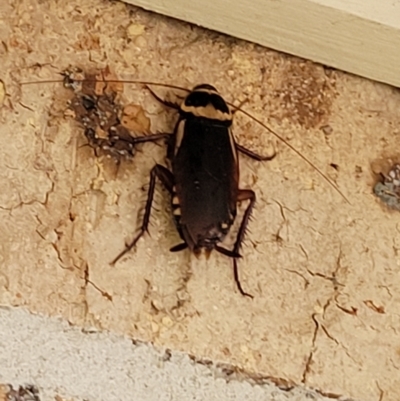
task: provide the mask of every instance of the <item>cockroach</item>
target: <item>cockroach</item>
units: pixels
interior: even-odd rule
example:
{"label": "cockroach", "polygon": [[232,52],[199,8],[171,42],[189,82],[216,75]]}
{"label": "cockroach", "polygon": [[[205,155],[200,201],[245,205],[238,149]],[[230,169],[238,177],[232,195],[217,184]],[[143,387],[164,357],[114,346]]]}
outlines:
{"label": "cockroach", "polygon": [[[178,109],[179,115],[173,134],[157,134],[170,136],[167,149],[167,157],[171,164],[171,170],[157,163],[150,172],[150,181],[144,215],[140,229],[137,235],[110,264],[114,264],[133,248],[148,229],[156,181],[157,177],[170,194],[173,217],[182,242],[169,250],[175,252],[188,249],[198,256],[203,250],[207,257],[214,250],[233,259],[234,278],[239,291],[243,296],[253,297],[244,291],[239,279],[237,259],[241,257],[240,250],[256,198],[254,191],[239,188],[239,174],[238,151],[258,161],[272,160],[275,155],[267,156],[260,156],[236,143],[231,130],[234,112],[240,111],[255,121],[283,142],[311,166],[348,202],[346,198],[333,182],[289,143],[259,120],[240,108],[230,109],[230,103],[226,102],[214,86],[207,84],[196,85],[179,105],[163,100],[150,89],[149,85],[159,86],[188,91],[177,86],[143,81],[125,81],[123,82],[145,85],[158,100],[167,106]],[[232,250],[227,249],[220,245],[233,225],[237,212],[237,202],[249,201],[244,213]],[[110,79],[104,82],[117,82]]]}
{"label": "cockroach", "polygon": [[[112,265],[116,262],[132,248],[148,229],[156,179],[157,177],[171,195],[172,212],[177,229],[183,242],[171,248],[172,252],[181,251],[187,248],[197,256],[204,250],[207,257],[214,250],[233,259],[234,276],[238,289],[243,296],[252,296],[243,290],[238,276],[237,259],[241,256],[239,252],[256,198],[254,191],[239,188],[239,174],[238,151],[257,160],[271,160],[275,155],[264,157],[258,155],[243,147],[237,145],[231,130],[233,115],[226,102],[214,87],[208,84],[202,84],[194,87],[179,107],[179,117],[168,145],[167,155],[171,162],[171,170],[157,163],[150,172],[150,183],[143,221],[139,232],[130,244],[113,260]],[[237,213],[237,204],[241,201],[250,201],[246,209],[232,251],[220,246],[233,224]],[[175,105],[162,101],[168,105]]]}

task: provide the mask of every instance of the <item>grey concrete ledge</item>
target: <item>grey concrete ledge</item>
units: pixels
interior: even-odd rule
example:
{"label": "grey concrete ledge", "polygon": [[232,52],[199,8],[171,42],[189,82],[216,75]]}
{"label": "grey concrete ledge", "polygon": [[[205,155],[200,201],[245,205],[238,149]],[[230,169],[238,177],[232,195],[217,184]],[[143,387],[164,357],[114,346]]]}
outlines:
{"label": "grey concrete ledge", "polygon": [[149,401],[192,400],[236,400],[301,401],[305,400],[326,401],[333,400],[315,392],[303,388],[281,389],[272,383],[258,384],[247,380],[236,378],[232,375],[224,377],[224,370],[212,364],[203,364],[195,361],[187,355],[181,353],[158,349],[150,345],[141,343],[135,344],[131,339],[104,332],[87,333],[60,320],[32,314],[21,308],[0,307],[0,382],[13,384],[14,388],[27,383],[39,387],[41,401],[53,400],[57,397],[80,399],[90,401],[110,401],[133,400]]}

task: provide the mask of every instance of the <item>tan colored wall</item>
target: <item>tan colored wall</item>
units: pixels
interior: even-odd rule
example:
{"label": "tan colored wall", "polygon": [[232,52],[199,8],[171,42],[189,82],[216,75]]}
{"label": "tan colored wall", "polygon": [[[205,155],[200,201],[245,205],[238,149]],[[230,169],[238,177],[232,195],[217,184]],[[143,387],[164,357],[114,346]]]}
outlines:
{"label": "tan colored wall", "polygon": [[223,0],[203,0],[199,2],[189,2],[185,0],[123,0],[126,2],[143,8],[186,21],[236,37],[254,42],[273,49],[301,57],[378,81],[400,86],[398,70],[400,55],[394,50],[400,47],[400,2],[388,0],[270,0],[235,1]]}
{"label": "tan colored wall", "polygon": [[[363,400],[399,401],[400,342],[400,295],[398,215],[387,211],[372,194],[374,179],[370,164],[383,157],[397,157],[400,98],[399,90],[324,67],[117,3],[98,0],[34,3],[30,0],[1,3],[1,15],[7,15],[0,28],[2,72],[7,94],[0,109],[1,173],[0,210],[0,303],[62,317],[75,325],[108,330],[196,355],[236,365],[248,371]],[[148,173],[155,160],[164,163],[164,148],[146,144],[131,163],[124,163],[116,174],[108,163],[97,160],[85,143],[82,130],[62,115],[69,93],[59,85],[18,86],[17,82],[53,78],[70,64],[93,68],[110,64],[120,77],[150,79],[189,87],[200,82],[213,83],[228,100],[249,100],[245,107],[273,127],[334,180],[350,201],[349,205],[295,154],[249,120],[238,117],[234,131],[239,143],[263,153],[274,143],[279,154],[271,163],[257,163],[241,157],[241,187],[255,189],[257,203],[239,266],[244,287],[255,296],[254,301],[239,296],[234,286],[230,261],[216,253],[208,262],[191,257],[187,252],[172,254],[167,250],[179,240],[169,212],[166,193],[159,189],[149,234],[125,259],[112,268],[108,264],[138,227],[137,215],[144,203]],[[172,130],[175,114],[166,111],[142,89],[125,84],[125,98],[142,105],[151,119],[153,131]]]}

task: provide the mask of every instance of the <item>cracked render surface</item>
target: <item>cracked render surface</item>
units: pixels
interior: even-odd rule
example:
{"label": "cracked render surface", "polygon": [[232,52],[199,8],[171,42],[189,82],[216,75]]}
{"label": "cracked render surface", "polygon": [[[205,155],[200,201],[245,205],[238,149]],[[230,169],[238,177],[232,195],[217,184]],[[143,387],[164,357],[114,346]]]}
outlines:
{"label": "cracked render surface", "polygon": [[[74,325],[105,329],[216,361],[233,364],[254,373],[361,400],[398,400],[400,396],[400,331],[399,216],[385,208],[371,192],[378,173],[398,158],[400,92],[396,89],[333,70],[118,3],[95,0],[60,2],[56,1],[6,0],[0,4],[0,78],[4,85],[0,113],[0,177],[0,303],[63,317]],[[208,261],[195,259],[186,252],[172,254],[167,250],[180,240],[171,220],[166,193],[158,189],[150,231],[132,252],[112,268],[109,263],[133,235],[145,200],[149,172],[155,161],[164,163],[165,148],[154,144],[144,144],[131,162],[122,163],[118,170],[110,161],[97,159],[86,144],[81,127],[63,117],[69,93],[59,84],[20,86],[17,82],[53,79],[70,64],[89,69],[110,66],[120,78],[154,80],[189,87],[201,82],[213,83],[228,100],[248,100],[245,107],[270,125],[335,181],[351,203],[346,203],[319,175],[287,148],[249,120],[238,116],[234,130],[238,142],[259,153],[269,153],[274,146],[279,154],[272,162],[260,163],[241,157],[241,187],[255,189],[257,202],[239,266],[243,287],[255,296],[253,300],[242,297],[236,292],[229,259],[215,253]],[[124,85],[126,101],[141,104],[150,119],[152,132],[171,130],[176,116],[153,100],[142,88]]]}

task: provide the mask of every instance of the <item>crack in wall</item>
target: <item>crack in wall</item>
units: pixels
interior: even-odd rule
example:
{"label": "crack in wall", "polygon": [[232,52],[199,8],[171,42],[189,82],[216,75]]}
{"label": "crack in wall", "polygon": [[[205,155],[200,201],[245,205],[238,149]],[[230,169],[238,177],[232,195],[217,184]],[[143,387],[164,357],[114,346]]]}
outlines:
{"label": "crack in wall", "polygon": [[322,273],[318,272],[314,272],[307,268],[306,269],[309,274],[313,277],[319,277],[331,282],[333,286],[333,290],[338,293],[339,287],[345,287],[345,285],[340,283],[337,279],[338,272],[341,267],[342,249],[340,244],[339,246],[339,254],[336,261],[336,266],[334,270],[332,271],[331,276],[328,276]]}
{"label": "crack in wall", "polygon": [[319,328],[319,324],[317,320],[316,319],[316,314],[313,314],[311,317],[315,325],[315,328],[312,336],[311,345],[311,349],[306,361],[302,376],[301,383],[306,384],[308,375],[311,371],[311,367],[315,348],[315,344],[317,337]]}
{"label": "crack in wall", "polygon": [[[84,284],[85,293],[88,285],[90,285],[96,290],[105,298],[109,301],[112,302],[113,300],[112,296],[110,294],[103,290],[92,281],[90,279],[90,271],[88,262],[84,261],[85,268],[83,269],[84,275],[84,280],[85,286]],[[88,306],[88,312],[90,308]],[[80,270],[82,269],[77,268]],[[86,302],[87,304],[87,299]]]}
{"label": "crack in wall", "polygon": [[378,401],[384,401],[385,392],[383,390],[380,386],[378,381],[376,381],[376,385],[378,389],[379,393],[379,396]]}
{"label": "crack in wall", "polygon": [[347,347],[334,337],[330,333],[326,326],[318,321],[318,316],[324,317],[329,307],[335,306],[340,310],[347,314],[356,315],[357,309],[353,307],[349,310],[339,305],[337,299],[341,292],[340,287],[345,287],[345,285],[338,282],[337,278],[338,272],[341,267],[342,249],[340,244],[339,249],[339,253],[336,261],[336,265],[330,276],[325,275],[317,272],[316,273],[312,272],[308,269],[307,270],[312,277],[320,277],[332,283],[333,287],[333,293],[325,302],[322,306],[320,313],[314,313],[311,317],[315,325],[315,328],[312,336],[310,353],[308,355],[302,376],[302,383],[306,384],[309,373],[310,375],[314,355],[316,342],[319,334],[320,328],[326,336],[328,338],[343,349],[348,357],[357,364],[358,363],[351,354]]}
{"label": "crack in wall", "polygon": [[19,202],[15,204],[10,206],[6,206],[0,205],[0,209],[2,210],[11,212],[17,209],[21,208],[25,206],[31,206],[35,204],[39,204],[43,206],[47,205],[49,195],[54,191],[54,183],[49,179],[51,183],[51,188],[44,193],[44,200],[37,199],[36,197],[32,199],[23,201],[21,196],[19,192],[17,194],[19,198]]}

